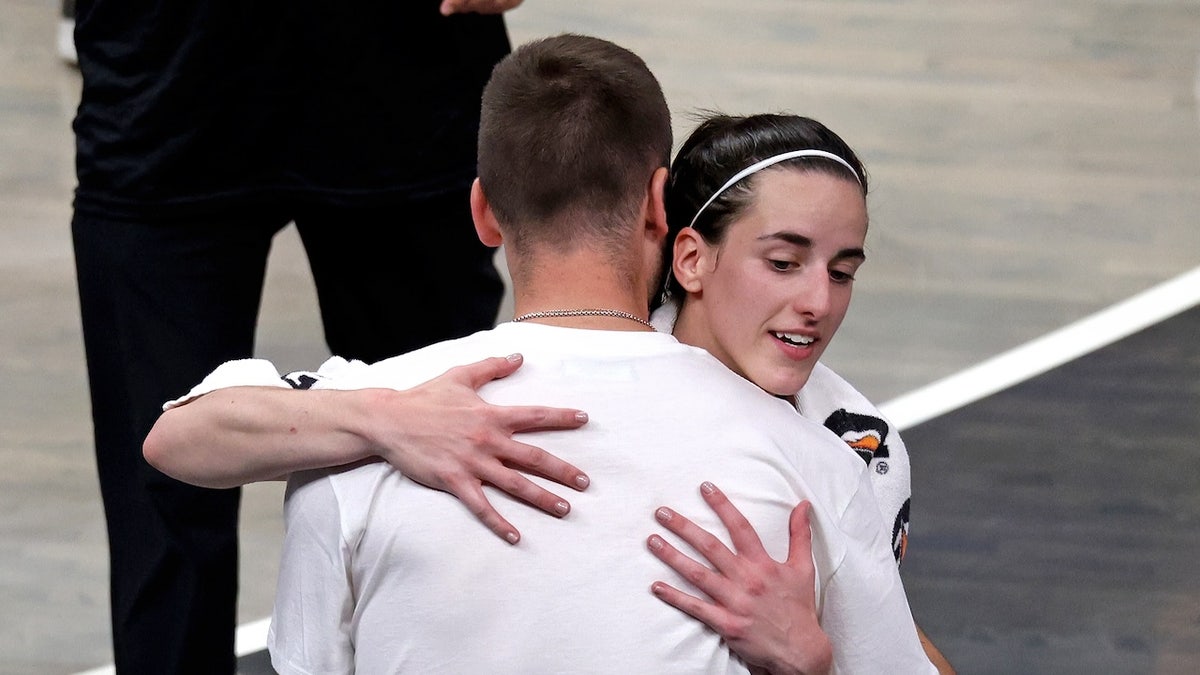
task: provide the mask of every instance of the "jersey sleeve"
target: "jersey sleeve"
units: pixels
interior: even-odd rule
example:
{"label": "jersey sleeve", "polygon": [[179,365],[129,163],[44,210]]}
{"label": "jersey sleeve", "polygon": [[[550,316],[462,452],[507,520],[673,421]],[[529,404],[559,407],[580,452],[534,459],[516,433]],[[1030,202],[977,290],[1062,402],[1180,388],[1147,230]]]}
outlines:
{"label": "jersey sleeve", "polygon": [[797,408],[801,415],[821,424],[834,433],[867,464],[877,503],[890,536],[890,543],[896,563],[902,562],[907,547],[911,497],[911,470],[908,452],[899,432],[873,403],[832,370],[818,363],[809,380],[796,398]]}
{"label": "jersey sleeve", "polygon": [[904,590],[885,530],[880,525],[880,514],[865,471],[858,489],[840,518],[839,527],[845,538],[847,552],[827,585],[821,623],[834,648],[835,673],[937,673],[921,646]]}
{"label": "jersey sleeve", "polygon": [[271,361],[263,359],[242,359],[224,362],[185,395],[163,404],[163,411],[184,405],[204,395],[220,389],[241,386],[257,386],[298,389],[309,389],[320,383],[328,383],[347,376],[367,366],[362,361],[349,361],[340,357],[331,357],[322,364],[317,371],[296,371],[282,375]]}

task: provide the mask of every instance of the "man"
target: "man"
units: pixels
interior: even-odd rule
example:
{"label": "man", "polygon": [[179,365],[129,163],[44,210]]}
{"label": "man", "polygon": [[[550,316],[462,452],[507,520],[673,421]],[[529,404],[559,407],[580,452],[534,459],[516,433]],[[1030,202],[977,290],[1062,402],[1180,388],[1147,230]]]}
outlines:
{"label": "man", "polygon": [[[497,66],[484,92],[477,179],[470,204],[481,241],[504,246],[513,278],[516,319],[489,331],[366,366],[348,364],[317,385],[321,411],[293,410],[296,422],[285,432],[307,447],[313,437],[372,436],[372,422],[394,391],[431,379],[451,366],[497,353],[524,352],[527,361],[517,374],[482,387],[481,394],[494,405],[545,403],[589,411],[583,430],[530,434],[531,442],[592,469],[592,486],[577,497],[569,518],[531,521],[519,548],[480,535],[471,513],[447,494],[425,489],[385,464],[293,473],[286,501],[287,528],[270,641],[274,667],[280,672],[745,672],[746,666],[703,624],[665,608],[646,590],[661,570],[639,536],[656,505],[669,502],[701,510],[692,486],[716,475],[777,557],[788,543],[788,515],[796,502],[811,500],[817,595],[838,667],[848,672],[933,672],[924,658],[862,465],[832,437],[698,349],[686,347],[647,325],[647,299],[658,286],[659,259],[666,228],[662,194],[671,142],[669,114],[658,84],[638,57],[603,40],[565,35],[523,46]],[[201,398],[219,416],[230,396],[250,395],[235,389]],[[327,405],[345,412],[340,426],[329,422]],[[717,532],[712,518],[697,523]]]}
{"label": "man", "polygon": [[75,121],[77,181],[72,225],[100,483],[109,538],[113,645],[116,668],[121,673],[233,673],[239,490],[205,491],[170,480],[146,465],[138,449],[166,399],[227,360],[250,356],[271,237],[294,221],[308,253],[330,350],[349,357],[374,360],[492,326],[504,290],[491,255],[473,236],[466,199],[474,175],[478,101],[491,68],[510,48],[501,12],[520,0],[435,0],[363,3],[151,0],[130,2],[78,1],[75,35],[83,89]]}

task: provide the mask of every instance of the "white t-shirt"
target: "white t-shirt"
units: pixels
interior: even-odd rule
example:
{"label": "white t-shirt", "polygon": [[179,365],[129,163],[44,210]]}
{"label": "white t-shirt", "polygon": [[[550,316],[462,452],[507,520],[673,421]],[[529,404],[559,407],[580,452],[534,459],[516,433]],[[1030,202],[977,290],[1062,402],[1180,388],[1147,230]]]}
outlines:
{"label": "white t-shirt", "polygon": [[[660,530],[652,516],[658,505],[670,505],[723,538],[724,529],[697,494],[700,481],[713,480],[744,511],[774,558],[786,558],[788,513],[800,499],[811,499],[819,609],[841,673],[934,672],[921,649],[862,461],[844,450],[835,437],[720,365],[712,356],[661,334],[568,329],[529,324],[504,324],[495,329],[368,366],[341,363],[340,374],[315,386],[336,388],[411,387],[465,362],[520,351],[526,360],[517,374],[484,386],[479,393],[492,403],[571,406],[588,411],[590,422],[580,431],[531,433],[521,438],[587,469],[593,483],[586,492],[571,495],[574,510],[563,520],[540,516],[522,521],[523,542],[513,547],[493,536],[452,496],[421,487],[382,463],[342,472],[310,471],[292,477],[285,506],[287,527],[270,642],[274,667],[282,673],[486,672],[490,673],[629,672],[725,673],[746,671],[710,629],[656,599],[647,589],[655,578],[688,588],[644,548],[646,535]],[[520,512],[494,489],[488,495],[507,514]]]}

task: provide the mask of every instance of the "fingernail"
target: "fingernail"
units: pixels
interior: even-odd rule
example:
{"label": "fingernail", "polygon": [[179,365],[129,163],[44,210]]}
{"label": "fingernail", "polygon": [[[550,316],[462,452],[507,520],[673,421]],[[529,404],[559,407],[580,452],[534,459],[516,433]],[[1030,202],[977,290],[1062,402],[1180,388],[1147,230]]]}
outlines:
{"label": "fingernail", "polygon": [[581,489],[586,489],[590,485],[590,481],[589,477],[583,474],[576,475],[575,481],[576,485]]}
{"label": "fingernail", "polygon": [[657,596],[662,594],[664,586],[660,582],[656,582],[652,584],[651,589],[652,593]]}
{"label": "fingernail", "polygon": [[519,535],[514,532],[510,532],[505,535],[505,539],[511,544],[516,544],[519,540]]}
{"label": "fingernail", "polygon": [[522,358],[522,355],[518,353],[507,355],[506,360],[513,363],[521,362]]}
{"label": "fingernail", "polygon": [[652,535],[648,540],[648,547],[652,550],[656,551],[662,549],[663,545],[663,540],[656,535]]}
{"label": "fingernail", "polygon": [[575,413],[575,420],[581,423],[586,423],[588,420],[588,414],[585,412],[579,411]]}
{"label": "fingernail", "polygon": [[668,522],[672,519],[673,515],[670,510],[664,507],[660,507],[655,513],[657,519],[662,522]]}
{"label": "fingernail", "polygon": [[700,488],[702,492],[706,495],[712,495],[716,490],[716,486],[710,482],[706,481],[701,484]]}
{"label": "fingernail", "polygon": [[566,515],[570,511],[570,507],[568,503],[564,501],[560,501],[555,504],[554,508],[555,512],[559,515]]}

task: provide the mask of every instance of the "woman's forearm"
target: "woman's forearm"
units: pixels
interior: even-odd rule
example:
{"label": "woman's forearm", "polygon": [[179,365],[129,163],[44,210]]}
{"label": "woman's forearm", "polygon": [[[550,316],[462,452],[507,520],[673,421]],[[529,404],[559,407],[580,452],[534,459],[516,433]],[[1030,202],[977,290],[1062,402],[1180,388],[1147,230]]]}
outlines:
{"label": "woman's forearm", "polygon": [[220,389],[163,413],[146,439],[142,450],[149,464],[178,480],[205,487],[221,488],[284,477],[294,471],[347,464],[369,458],[375,454],[365,432],[371,401],[380,398],[380,390],[339,391],[335,390],[294,390],[266,387],[235,387]]}
{"label": "woman's forearm", "polygon": [[921,644],[927,656],[933,665],[937,668],[939,675],[956,675],[956,671],[945,656],[940,651],[930,640],[918,624],[916,628]]}
{"label": "woman's forearm", "polygon": [[587,415],[581,410],[540,406],[493,406],[477,396],[478,387],[512,373],[523,363],[520,355],[490,358],[454,368],[434,379],[407,390],[379,389],[344,390],[328,389],[295,390],[275,387],[232,387],[216,389],[162,414],[144,443],[145,458],[163,473],[195,485],[218,488],[280,478],[299,470],[343,466],[381,458],[417,483],[453,494],[494,533],[513,544],[521,539],[518,530],[494,508],[482,488],[487,484],[558,518],[570,512],[570,503],[523,474],[532,473],[580,491],[588,487],[588,478],[578,467],[513,437],[523,431],[574,429],[586,424]]}

